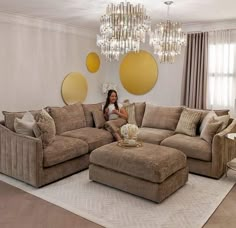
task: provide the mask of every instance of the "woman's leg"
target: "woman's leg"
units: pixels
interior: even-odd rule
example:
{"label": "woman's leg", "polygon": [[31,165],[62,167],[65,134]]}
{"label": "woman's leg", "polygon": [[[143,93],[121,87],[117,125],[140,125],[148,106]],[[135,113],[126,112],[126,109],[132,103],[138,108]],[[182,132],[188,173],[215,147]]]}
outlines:
{"label": "woman's leg", "polygon": [[118,132],[114,132],[116,133],[113,133],[113,136],[116,140],[117,141],[123,140],[122,139],[119,133]]}

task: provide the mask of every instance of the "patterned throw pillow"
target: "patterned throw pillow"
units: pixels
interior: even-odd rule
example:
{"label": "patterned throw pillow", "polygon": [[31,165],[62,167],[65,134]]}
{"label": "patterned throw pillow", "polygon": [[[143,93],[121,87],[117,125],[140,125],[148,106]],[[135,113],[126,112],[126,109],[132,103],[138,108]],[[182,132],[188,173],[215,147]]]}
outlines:
{"label": "patterned throw pillow", "polygon": [[201,112],[195,111],[196,110],[187,109],[185,108],[182,112],[176,128],[175,132],[180,133],[182,133],[191,136],[196,136],[196,132],[197,126],[201,118]]}
{"label": "patterned throw pillow", "polygon": [[53,119],[48,113],[48,112],[43,109],[42,110],[38,115],[37,118],[37,124],[39,129],[41,133],[41,137],[43,145],[44,148],[50,144],[53,140],[56,134],[56,129],[55,124]]}
{"label": "patterned throw pillow", "polygon": [[135,115],[135,103],[130,104],[124,105],[124,109],[125,109],[128,115],[128,120],[126,121],[130,124],[134,124],[137,125]]}
{"label": "patterned throw pillow", "polygon": [[211,119],[211,120],[207,122],[207,123],[203,129],[200,135],[200,138],[204,139],[206,142],[211,143],[214,136],[221,127],[223,123],[220,121],[214,120],[216,119]]}
{"label": "patterned throw pillow", "polygon": [[104,117],[104,115],[102,111],[100,110],[93,110],[92,112],[93,118],[95,125],[96,128],[103,128],[106,121]]}

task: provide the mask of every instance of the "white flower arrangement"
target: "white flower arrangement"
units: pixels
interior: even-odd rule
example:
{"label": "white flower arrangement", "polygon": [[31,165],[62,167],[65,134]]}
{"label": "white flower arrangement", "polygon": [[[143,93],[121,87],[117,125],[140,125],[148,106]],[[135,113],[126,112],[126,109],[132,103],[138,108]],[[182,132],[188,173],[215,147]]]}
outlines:
{"label": "white flower arrangement", "polygon": [[109,90],[112,90],[110,89],[117,91],[117,85],[112,83],[103,83],[102,86],[102,90],[103,94],[107,94]]}
{"label": "white flower arrangement", "polygon": [[120,130],[122,136],[123,136],[125,144],[126,143],[136,143],[137,137],[138,132],[139,130],[137,126],[133,124],[126,124],[122,126]]}

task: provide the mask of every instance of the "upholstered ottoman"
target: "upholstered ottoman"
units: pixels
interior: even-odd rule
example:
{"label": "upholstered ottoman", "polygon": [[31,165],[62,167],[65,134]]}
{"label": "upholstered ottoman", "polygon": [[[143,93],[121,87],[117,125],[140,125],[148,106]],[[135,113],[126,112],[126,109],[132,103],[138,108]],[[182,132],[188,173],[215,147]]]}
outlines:
{"label": "upholstered ottoman", "polygon": [[144,143],[142,147],[136,148],[125,148],[118,146],[116,142],[98,148],[93,151],[90,156],[89,177],[91,180],[119,189],[133,194],[159,203],[185,184],[188,178],[188,169],[185,154],[178,150],[171,148],[152,144]]}

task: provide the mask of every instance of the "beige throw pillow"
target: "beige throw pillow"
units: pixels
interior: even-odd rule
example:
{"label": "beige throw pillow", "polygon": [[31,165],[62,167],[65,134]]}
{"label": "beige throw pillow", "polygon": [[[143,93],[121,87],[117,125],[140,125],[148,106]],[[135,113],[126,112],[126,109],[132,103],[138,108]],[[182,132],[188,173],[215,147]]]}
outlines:
{"label": "beige throw pillow", "polygon": [[42,110],[38,115],[37,118],[38,119],[37,122],[38,128],[39,128],[41,133],[41,137],[43,145],[44,148],[52,142],[56,134],[56,129],[54,121],[52,117],[43,109]]}
{"label": "beige throw pillow", "polygon": [[14,121],[14,128],[15,132],[21,134],[33,137],[36,135],[37,136],[38,131],[37,127],[36,122],[33,115],[29,112],[27,112],[23,115],[22,119],[16,117]]}
{"label": "beige throw pillow", "polygon": [[228,125],[230,117],[230,115],[225,115],[223,116],[217,116],[213,118],[217,121],[223,122],[222,123],[222,124],[220,128],[218,129],[218,133],[219,132],[225,129]]}
{"label": "beige throw pillow", "polygon": [[196,136],[196,132],[197,126],[201,118],[201,112],[189,109],[184,109],[182,112],[177,126],[175,132],[182,133],[191,136]]}
{"label": "beige throw pillow", "polygon": [[124,109],[125,109],[128,115],[128,120],[126,121],[130,124],[134,124],[137,125],[135,115],[135,103],[130,104],[124,105]]}
{"label": "beige throw pillow", "polygon": [[136,103],[135,104],[135,119],[138,127],[141,127],[144,114],[145,110],[146,104],[145,102],[138,102]]}
{"label": "beige throw pillow", "polygon": [[216,113],[214,111],[210,111],[204,118],[202,121],[202,122],[199,129],[200,133],[201,133],[203,129],[209,121],[215,117],[217,117]]}
{"label": "beige throw pillow", "polygon": [[104,117],[104,115],[102,111],[100,110],[93,110],[92,113],[96,129],[97,128],[103,128],[106,121]]}
{"label": "beige throw pillow", "polygon": [[222,126],[222,122],[212,119],[213,120],[208,121],[208,122],[203,129],[200,135],[200,138],[204,139],[206,142],[211,143],[214,136],[217,132],[220,127]]}

